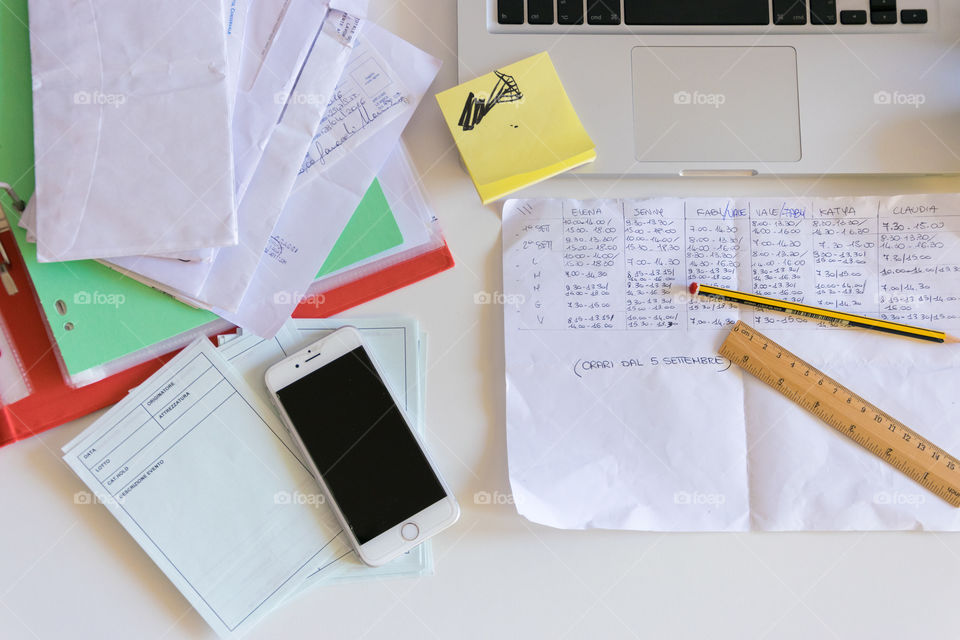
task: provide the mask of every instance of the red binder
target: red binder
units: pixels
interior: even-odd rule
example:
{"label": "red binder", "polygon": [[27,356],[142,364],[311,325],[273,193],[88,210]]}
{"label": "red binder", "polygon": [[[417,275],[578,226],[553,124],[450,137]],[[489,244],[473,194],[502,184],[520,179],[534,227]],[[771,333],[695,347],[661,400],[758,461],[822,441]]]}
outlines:
{"label": "red binder", "polygon": [[0,447],[83,416],[119,401],[130,389],[144,381],[174,354],[152,360],[95,383],[79,388],[73,388],[64,381],[57,361],[56,352],[39,305],[39,301],[11,231],[0,232],[0,241],[10,261],[9,272],[19,291],[12,296],[0,289],[0,315],[7,343],[17,353],[0,353],[0,358],[16,358],[30,394],[22,399],[0,407]]}
{"label": "red binder", "polygon": [[[81,417],[117,402],[132,388],[143,382],[176,353],[167,354],[92,384],[79,388],[72,388],[63,380],[56,356],[55,347],[49,334],[31,281],[12,233],[8,230],[0,233],[0,241],[10,260],[9,271],[19,291],[11,296],[0,290],[0,323],[8,343],[17,353],[0,353],[0,358],[18,358],[20,369],[30,392],[28,396],[6,405],[0,405],[0,447],[4,446]],[[373,273],[323,292],[322,304],[301,304],[294,313],[294,317],[327,317],[455,266],[449,247],[445,245],[383,268]]]}
{"label": "red binder", "polygon": [[453,267],[455,263],[448,246],[444,243],[442,246],[380,269],[373,273],[327,290],[311,288],[309,292],[310,303],[301,303],[293,313],[293,317],[302,318],[317,318],[328,317],[416,282]]}

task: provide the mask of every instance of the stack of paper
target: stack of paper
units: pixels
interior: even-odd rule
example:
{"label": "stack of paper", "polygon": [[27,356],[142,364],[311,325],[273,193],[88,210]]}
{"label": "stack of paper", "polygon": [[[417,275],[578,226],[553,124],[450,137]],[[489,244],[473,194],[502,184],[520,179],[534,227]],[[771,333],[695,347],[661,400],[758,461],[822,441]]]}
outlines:
{"label": "stack of paper", "polygon": [[[24,215],[11,215],[15,236],[52,339],[64,379],[74,386],[86,385],[184,346],[201,333],[210,335],[233,323],[265,337],[274,334],[300,304],[300,314],[326,316],[453,265],[441,233],[419,190],[418,179],[398,139],[440,66],[437,60],[364,19],[366,0],[294,0],[260,3],[226,0],[177,7],[183,24],[189,23],[190,45],[180,47],[163,28],[179,34],[173,7],[147,11],[138,3],[92,11],[78,6],[57,13],[31,0],[30,41],[33,54],[35,149],[9,149],[10,174],[20,175],[36,161],[37,189]],[[423,257],[443,251],[444,264],[421,270]],[[28,94],[3,101],[13,109],[29,110]],[[76,22],[79,36],[61,38]],[[19,190],[29,197],[29,184]]]}
{"label": "stack of paper", "polygon": [[[65,377],[73,386],[82,386],[110,376],[155,357],[183,347],[200,334],[213,335],[231,324],[209,311],[194,308],[138,281],[137,273],[122,278],[102,264],[91,260],[56,263],[38,263],[30,234],[21,227],[32,228],[36,200],[31,200],[19,224],[12,227],[50,332],[56,344],[56,354]],[[432,252],[446,252],[446,244],[434,215],[421,191],[402,143],[393,151],[351,215],[328,212],[334,224],[345,226],[338,237],[318,239],[318,250],[324,258],[314,281],[306,288],[297,311],[303,317],[325,317],[383,293],[396,279],[387,276],[387,270],[400,268],[403,282],[415,279],[417,273],[406,274],[404,266]],[[271,235],[266,252],[284,264],[291,249]],[[287,307],[282,303],[274,317],[282,317]],[[286,294],[279,294],[277,302],[286,303]]]}
{"label": "stack of paper", "polygon": [[[188,304],[211,312],[260,335],[271,336],[282,326],[311,285],[351,217],[399,141],[400,134],[438,71],[439,61],[365,20],[366,0],[293,0],[263,3],[207,2],[165,7],[160,17],[135,2],[121,9],[53,11],[31,2],[31,43],[34,56],[37,187],[35,213],[22,218],[40,263],[90,257]],[[66,103],[88,85],[96,85],[87,109],[67,108]],[[177,46],[183,31],[172,30],[174,13],[190,24],[190,46]],[[88,30],[75,39],[59,37],[73,22]],[[62,61],[77,60],[75,69]],[[178,38],[163,34],[169,27]]]}
{"label": "stack of paper", "polygon": [[[206,339],[192,344],[64,448],[64,459],[142,547],[219,635],[242,634],[282,601],[313,586],[331,581],[429,573],[433,567],[430,547],[424,544],[392,563],[376,569],[365,567],[355,558],[317,484],[296,454],[288,433],[267,401],[262,375],[268,366],[347,322],[304,320],[289,323],[270,341],[247,335],[237,336],[215,349]],[[422,425],[423,371],[424,355],[417,323],[409,318],[352,320],[385,370],[386,382],[396,390],[416,424]]]}

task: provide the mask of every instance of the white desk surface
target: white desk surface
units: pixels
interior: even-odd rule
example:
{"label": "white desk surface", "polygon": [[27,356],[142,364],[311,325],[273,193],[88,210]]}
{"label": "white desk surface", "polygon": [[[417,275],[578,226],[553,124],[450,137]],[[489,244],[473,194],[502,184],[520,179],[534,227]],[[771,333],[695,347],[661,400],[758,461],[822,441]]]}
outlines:
{"label": "white desk surface", "polygon": [[[505,441],[502,313],[498,306],[473,304],[475,292],[501,290],[500,207],[481,206],[443,125],[435,101],[426,97],[404,136],[457,261],[455,269],[365,305],[353,313],[405,313],[417,316],[428,334],[427,440],[464,509],[460,523],[435,539],[436,575],[419,579],[370,582],[314,590],[274,612],[251,632],[249,638],[536,638],[544,637],[647,638],[846,638],[957,637],[960,626],[960,535],[920,533],[678,534],[554,530],[527,522],[508,504],[476,504],[478,491],[509,497]],[[59,448],[92,422],[91,416],[0,450],[0,637],[7,639],[84,637],[193,638],[216,637],[180,594],[101,505],[74,504],[73,495],[84,487],[60,459]],[[914,179],[694,181],[661,180],[585,181],[566,177],[529,189],[527,195],[575,197],[673,195],[882,194],[960,190],[960,179]],[[456,84],[456,1],[373,0],[372,15],[377,22],[445,61],[434,87],[438,91]]]}

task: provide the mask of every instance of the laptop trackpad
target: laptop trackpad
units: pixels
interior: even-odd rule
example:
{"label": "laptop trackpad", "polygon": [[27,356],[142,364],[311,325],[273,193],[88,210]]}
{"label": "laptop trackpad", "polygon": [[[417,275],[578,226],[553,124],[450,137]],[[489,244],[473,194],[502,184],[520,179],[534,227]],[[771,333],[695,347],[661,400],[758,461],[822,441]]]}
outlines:
{"label": "laptop trackpad", "polygon": [[780,162],[801,160],[796,51],[791,47],[765,47],[633,47],[632,52],[635,149],[638,161],[679,162]]}

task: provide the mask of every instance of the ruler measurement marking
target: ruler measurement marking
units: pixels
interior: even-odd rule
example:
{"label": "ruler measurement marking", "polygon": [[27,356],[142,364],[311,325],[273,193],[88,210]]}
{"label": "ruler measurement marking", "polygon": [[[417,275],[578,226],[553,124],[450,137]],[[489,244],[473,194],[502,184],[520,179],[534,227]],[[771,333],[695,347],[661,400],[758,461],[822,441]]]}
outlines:
{"label": "ruler measurement marking", "polygon": [[954,457],[837,381],[743,323],[738,321],[720,348],[721,355],[821,420],[838,432],[956,507],[960,507],[960,465]]}

